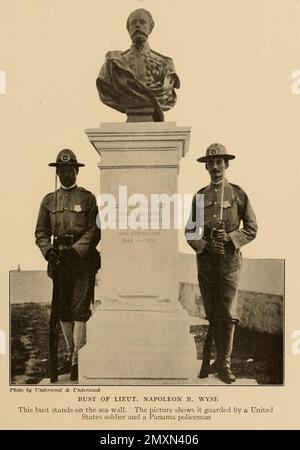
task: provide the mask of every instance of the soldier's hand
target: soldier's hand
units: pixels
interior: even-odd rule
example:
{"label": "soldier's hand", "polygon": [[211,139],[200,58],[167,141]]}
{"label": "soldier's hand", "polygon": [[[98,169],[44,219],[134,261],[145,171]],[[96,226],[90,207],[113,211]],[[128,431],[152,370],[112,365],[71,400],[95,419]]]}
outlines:
{"label": "soldier's hand", "polygon": [[79,257],[78,253],[76,251],[73,247],[68,247],[70,248],[66,248],[62,250],[62,255],[69,258],[75,258],[75,259]]}
{"label": "soldier's hand", "polygon": [[222,255],[225,253],[224,248],[224,246],[222,242],[215,241],[211,241],[206,245],[205,250],[206,250],[210,253],[218,255]]}
{"label": "soldier's hand", "polygon": [[215,237],[216,241],[221,242],[229,242],[230,240],[230,236],[222,229],[220,229],[215,231]]}
{"label": "soldier's hand", "polygon": [[54,266],[56,266],[58,265],[60,261],[59,262],[59,257],[56,251],[52,248],[51,248],[47,251],[46,256],[47,261]]}

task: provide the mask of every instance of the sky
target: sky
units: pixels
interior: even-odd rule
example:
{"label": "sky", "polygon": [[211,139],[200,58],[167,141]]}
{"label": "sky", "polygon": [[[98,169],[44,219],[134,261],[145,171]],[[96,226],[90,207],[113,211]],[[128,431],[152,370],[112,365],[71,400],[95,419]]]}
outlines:
{"label": "sky", "polygon": [[[87,167],[80,171],[78,183],[98,195],[100,183],[99,156],[89,142],[83,130],[96,127],[102,122],[125,122],[125,116],[99,102],[95,80],[108,50],[126,50],[131,44],[125,25],[129,13],[139,7],[147,8],[154,16],[155,26],[149,40],[152,49],[172,57],[181,82],[176,106],[164,116],[166,121],[175,121],[178,126],[192,127],[189,152],[180,164],[178,192],[193,194],[209,182],[207,172],[196,160],[212,142],[220,142],[237,157],[231,163],[227,173],[228,180],[239,185],[247,192],[256,213],[259,229],[257,239],[243,250],[244,256],[255,258],[296,258],[294,239],[290,239],[299,226],[299,148],[300,134],[299,119],[300,95],[292,94],[292,72],[300,68],[300,2],[295,0],[273,2],[240,0],[215,1],[133,0],[120,1],[92,0],[79,1],[63,0],[2,0],[0,7],[0,69],[6,74],[6,93],[0,96],[0,123],[2,224],[1,229],[1,276],[4,280],[8,269],[16,269],[19,263],[22,269],[45,269],[45,262],[34,242],[34,229],[40,202],[44,195],[54,190],[54,170],[47,166],[62,148],[71,148]],[[183,233],[179,233],[179,250],[185,252],[193,252],[184,241]]]}

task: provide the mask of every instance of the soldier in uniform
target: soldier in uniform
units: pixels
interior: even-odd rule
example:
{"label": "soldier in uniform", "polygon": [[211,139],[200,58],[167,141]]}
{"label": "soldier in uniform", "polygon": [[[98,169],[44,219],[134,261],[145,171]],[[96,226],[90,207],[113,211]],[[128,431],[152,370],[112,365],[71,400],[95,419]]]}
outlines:
{"label": "soldier in uniform", "polygon": [[127,20],[127,29],[132,40],[131,48],[125,51],[111,51],[106,54],[106,59],[97,79],[97,87],[101,101],[107,105],[121,112],[126,112],[129,116],[141,110],[153,109],[153,121],[163,121],[163,111],[167,111],[176,104],[176,94],[174,89],[180,87],[180,82],[175,70],[172,59],[162,55],[150,49],[148,38],[154,26],[154,22],[150,12],[144,9],[137,9],[131,13]]}
{"label": "soldier in uniform", "polygon": [[40,207],[35,232],[36,242],[48,264],[48,274],[53,280],[53,288],[52,313],[55,304],[57,317],[61,324],[68,350],[68,356],[67,365],[71,373],[69,379],[74,380],[78,379],[78,351],[85,344],[86,334],[86,323],[91,314],[90,306],[94,295],[95,275],[100,265],[100,257],[96,247],[100,239],[100,230],[96,223],[98,212],[95,196],[84,188],[77,186],[76,181],[79,169],[85,164],[78,163],[75,155],[69,148],[60,151],[55,162],[48,165],[55,168],[61,184],[59,189],[45,196]]}
{"label": "soldier in uniform", "polygon": [[[198,234],[197,226],[200,222],[195,215],[203,213],[203,204],[196,195],[193,200],[191,214],[186,229],[186,237],[187,241],[197,254],[197,264],[199,285],[207,318],[212,328],[216,346],[217,356],[215,363],[211,367],[211,373],[217,372],[221,380],[229,384],[236,380],[231,370],[231,357],[235,327],[239,320],[237,312],[237,300],[238,288],[242,259],[240,248],[251,241],[256,237],[257,229],[256,218],[246,193],[238,186],[227,181],[225,177],[225,171],[229,165],[229,161],[236,157],[228,154],[225,147],[220,144],[213,144],[208,147],[205,156],[199,158],[198,161],[206,164],[211,180],[209,185],[199,190],[198,194],[204,194],[204,230]],[[242,221],[243,227],[239,228]]]}

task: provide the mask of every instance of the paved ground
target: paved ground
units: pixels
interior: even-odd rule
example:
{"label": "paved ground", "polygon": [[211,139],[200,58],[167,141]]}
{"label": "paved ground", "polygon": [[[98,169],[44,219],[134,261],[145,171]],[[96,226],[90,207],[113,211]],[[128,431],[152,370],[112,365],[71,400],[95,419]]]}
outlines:
{"label": "paved ground", "polygon": [[[47,377],[48,363],[48,325],[50,310],[50,306],[45,304],[27,303],[25,304],[12,304],[11,309],[11,318],[12,322],[11,333],[11,383],[16,384],[38,384]],[[238,327],[236,332],[232,366],[235,374],[238,378],[237,385],[261,384],[282,384],[283,375],[282,364],[283,356],[282,339],[275,336],[256,332]],[[191,318],[191,331],[195,338],[200,368],[202,353],[202,348],[208,326],[206,322],[197,318]],[[62,334],[59,341],[59,365],[63,362],[65,347]],[[198,384],[218,384],[222,383],[215,377],[211,375],[208,379],[194,381]],[[212,358],[214,353],[213,349]]]}

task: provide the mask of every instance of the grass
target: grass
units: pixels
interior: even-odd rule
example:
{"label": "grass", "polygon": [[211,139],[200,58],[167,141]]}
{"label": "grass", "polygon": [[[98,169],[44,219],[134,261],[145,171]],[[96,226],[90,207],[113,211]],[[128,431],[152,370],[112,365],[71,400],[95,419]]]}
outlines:
{"label": "grass", "polygon": [[[43,378],[48,377],[49,354],[48,356],[50,304],[28,303],[16,304],[11,305],[11,367],[11,384],[38,384]],[[58,356],[59,364],[63,364],[66,349],[62,333],[60,330]]]}

